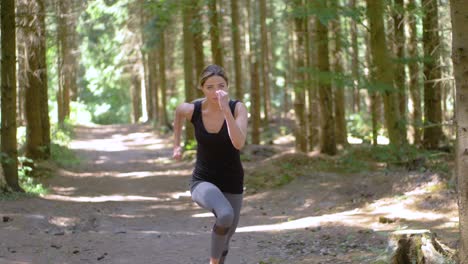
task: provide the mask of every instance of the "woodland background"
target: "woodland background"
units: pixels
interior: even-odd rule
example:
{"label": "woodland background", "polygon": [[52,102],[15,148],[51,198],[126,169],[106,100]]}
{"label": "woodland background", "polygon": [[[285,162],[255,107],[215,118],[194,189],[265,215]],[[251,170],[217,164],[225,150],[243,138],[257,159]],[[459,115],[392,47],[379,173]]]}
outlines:
{"label": "woodland background", "polygon": [[[41,192],[43,187],[37,183],[37,162],[65,157],[74,126],[80,124],[113,124],[148,123],[159,133],[169,135],[172,129],[173,112],[178,103],[192,101],[202,96],[197,88],[198,75],[205,66],[213,63],[222,65],[230,76],[229,89],[231,97],[242,100],[249,109],[249,128],[248,143],[252,146],[276,145],[280,140],[288,140],[296,151],[304,153],[319,152],[325,155],[342,157],[339,161],[354,168],[362,166],[357,157],[364,154],[380,161],[417,169],[425,165],[446,174],[453,189],[456,181],[452,163],[437,158],[454,154],[456,136],[455,111],[456,92],[452,54],[451,6],[447,0],[238,0],[131,1],[127,0],[62,1],[52,0],[2,0],[1,9],[2,60],[1,69],[2,162],[3,172],[0,178],[0,189],[6,193],[13,191]],[[190,124],[185,131],[185,149],[190,150],[196,148]]]}

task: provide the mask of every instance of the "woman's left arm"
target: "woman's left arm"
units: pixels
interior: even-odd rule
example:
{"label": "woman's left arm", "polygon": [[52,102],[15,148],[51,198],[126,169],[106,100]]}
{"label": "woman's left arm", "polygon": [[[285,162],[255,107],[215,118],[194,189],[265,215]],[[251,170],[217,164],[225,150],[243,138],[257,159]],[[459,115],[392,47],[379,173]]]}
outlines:
{"label": "woman's left arm", "polygon": [[234,115],[232,113],[229,106],[229,98],[228,94],[224,91],[217,91],[217,94],[219,101],[220,106],[224,114],[225,119],[227,124],[229,136],[233,145],[236,149],[241,150],[245,144],[246,139],[247,131],[248,116],[246,107],[241,102],[237,103],[235,108]]}
{"label": "woman's left arm", "polygon": [[230,138],[233,145],[236,149],[241,150],[245,144],[246,139],[247,131],[248,116],[246,107],[240,102],[236,104],[235,111],[235,117],[232,113],[228,107],[223,109],[224,114],[227,125]]}

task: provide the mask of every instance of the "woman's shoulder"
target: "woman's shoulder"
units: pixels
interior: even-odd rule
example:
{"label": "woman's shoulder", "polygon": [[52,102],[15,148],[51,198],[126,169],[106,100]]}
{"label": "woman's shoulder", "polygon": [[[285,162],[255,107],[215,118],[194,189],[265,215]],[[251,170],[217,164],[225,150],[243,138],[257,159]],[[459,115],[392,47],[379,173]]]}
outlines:
{"label": "woman's shoulder", "polygon": [[186,117],[191,116],[194,110],[195,106],[193,103],[189,103],[186,102],[182,103],[175,109],[175,110]]}

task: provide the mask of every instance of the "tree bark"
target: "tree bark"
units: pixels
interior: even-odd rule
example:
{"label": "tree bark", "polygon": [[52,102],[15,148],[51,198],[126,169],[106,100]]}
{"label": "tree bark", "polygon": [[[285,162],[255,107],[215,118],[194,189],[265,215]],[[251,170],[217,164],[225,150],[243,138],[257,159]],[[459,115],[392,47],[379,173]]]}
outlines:
{"label": "tree bark", "polygon": [[[307,37],[307,33],[305,30],[305,18],[301,15],[296,15],[294,18],[296,38],[295,62],[296,66],[295,68],[294,97],[295,129],[295,133],[296,143],[295,141],[296,151],[307,152],[307,131],[308,133],[306,122],[306,106],[305,102],[306,80],[304,69],[306,62],[306,58],[302,55],[306,53],[305,40]],[[303,0],[294,0],[294,8],[296,11],[303,8]]]}
{"label": "tree bark", "polygon": [[262,81],[263,108],[264,112],[263,119],[263,124],[266,125],[269,123],[271,109],[270,82],[269,77],[270,72],[269,57],[269,44],[267,32],[266,19],[267,8],[266,4],[266,0],[260,0],[259,3],[260,22],[261,40],[261,49],[260,53]]}
{"label": "tree bark", "polygon": [[260,126],[261,122],[260,115],[260,89],[258,67],[258,62],[254,61],[252,66],[251,79],[251,109],[252,119],[251,117],[252,123],[252,144],[260,144]]}
{"label": "tree bark", "polygon": [[[185,92],[185,99],[188,103],[194,99],[194,97],[193,76],[193,62],[192,41],[193,43],[192,33],[190,30],[190,26],[192,23],[192,9],[190,6],[190,1],[185,0],[183,8],[183,36],[184,58],[184,70]],[[186,135],[185,141],[185,145],[191,144],[192,141],[194,141],[194,132],[193,127],[188,123],[185,127]],[[216,7],[216,0],[209,0],[213,1]],[[218,40],[218,44],[219,46],[219,37]]]}
{"label": "tree bark", "polygon": [[[360,83],[359,68],[360,70],[359,61],[358,33],[357,24],[356,19],[351,19],[350,24],[351,37],[352,59],[352,68],[351,68],[353,79],[353,110],[355,113],[359,113],[361,109],[360,104],[361,104],[360,95]],[[352,10],[356,10],[356,0],[350,0],[349,6]]]}
{"label": "tree bark", "polygon": [[[198,87],[198,79],[201,73],[205,67],[203,47],[203,32],[204,28],[202,18],[202,12],[201,14],[202,6],[200,0],[195,0],[193,12],[193,28],[192,26],[193,34],[194,53],[195,65],[195,83]],[[203,93],[201,89],[196,89],[196,97],[199,98],[203,97]]]}
{"label": "tree bark", "polygon": [[428,149],[433,149],[437,148],[443,136],[441,125],[442,121],[441,96],[441,82],[438,80],[441,78],[440,61],[440,54],[439,47],[440,41],[438,31],[438,7],[437,0],[423,0],[422,4],[424,12],[423,23],[423,36],[424,56],[425,60],[424,67],[425,82],[424,85],[424,119],[423,146]]}
{"label": "tree bark", "polygon": [[4,156],[0,159],[5,177],[8,187],[15,191],[22,191],[18,181],[18,160],[16,132],[17,127],[16,118],[16,55],[15,51],[16,43],[15,6],[15,0],[2,0],[0,5],[1,25],[1,53],[2,55],[1,66],[1,151]]}
{"label": "tree bark", "polygon": [[[407,121],[406,117],[407,107],[407,99],[406,95],[407,93],[406,82],[405,63],[398,61],[395,66],[395,82],[396,88],[398,92],[398,103],[400,115],[400,128],[399,130],[402,143],[407,143],[406,128]],[[396,58],[401,59],[405,58],[405,39],[404,28],[405,22],[404,0],[394,0],[394,14],[393,19],[394,25]]]}
{"label": "tree bark", "polygon": [[[346,88],[341,80],[342,79],[335,79],[334,84],[334,110],[335,116],[336,142],[344,146],[348,145],[347,138],[346,113],[345,90]],[[340,18],[338,17],[332,21],[332,33],[334,37],[334,42],[333,61],[334,75],[338,77],[343,76],[344,70],[343,64],[345,64],[344,57],[342,41],[342,32]],[[339,5],[336,1],[332,1],[331,7],[338,12]]]}
{"label": "tree bark", "polygon": [[308,121],[308,147],[309,151],[314,150],[314,148],[318,146],[320,141],[320,112],[319,101],[318,97],[317,90],[318,85],[316,76],[312,73],[311,69],[317,69],[317,52],[313,52],[310,42],[316,42],[315,31],[315,24],[313,20],[309,22],[309,19],[305,19],[304,23],[305,25],[305,30],[307,33],[305,37],[306,47],[306,66],[309,72],[306,76],[307,81],[308,115],[307,113]]}
{"label": "tree bark", "polygon": [[399,121],[400,116],[396,94],[393,84],[394,78],[393,65],[390,57],[385,35],[384,18],[384,4],[383,0],[366,0],[367,4],[367,14],[370,26],[370,44],[372,59],[371,68],[375,68],[372,72],[376,74],[373,77],[373,84],[381,90],[384,103],[384,109],[385,125],[387,129],[390,142],[390,144],[399,146],[402,143],[401,134],[402,127]]}
{"label": "tree bark", "polygon": [[[330,84],[330,80],[325,80],[323,75],[330,73],[329,50],[328,25],[324,25],[317,17],[316,21],[317,31],[318,60],[319,82],[320,111],[321,113],[321,152],[330,155],[334,155],[337,153],[335,127],[335,117],[333,113],[333,92]],[[322,2],[326,8],[327,2],[326,0]]]}
{"label": "tree bark", "polygon": [[[22,25],[21,29],[25,37],[26,68],[25,99],[26,129],[26,137],[25,156],[33,160],[46,159],[49,153],[50,135],[43,135],[50,132],[50,126],[48,123],[47,88],[46,44],[45,23],[45,8],[44,3],[40,0],[28,1],[22,0],[18,2],[26,11]],[[48,139],[48,143],[44,141]]]}
{"label": "tree bark", "polygon": [[220,38],[221,33],[218,20],[217,4],[217,0],[208,0],[209,16],[210,27],[211,47],[212,55],[212,59],[214,63],[220,66],[223,66],[223,50],[221,45]]}
{"label": "tree bark", "polygon": [[159,96],[161,100],[161,106],[159,110],[159,116],[160,124],[169,128],[172,126],[169,123],[166,108],[167,89],[166,72],[166,61],[165,63],[166,58],[165,53],[166,55],[166,47],[165,43],[166,41],[165,32],[164,30],[160,33],[159,52],[159,88],[160,94]]}
{"label": "tree bark", "polygon": [[242,65],[241,50],[240,27],[239,15],[238,0],[231,0],[231,4],[232,30],[233,54],[234,65],[235,73],[235,97],[240,100],[242,100],[244,96],[243,88],[242,75]]}
{"label": "tree bark", "polygon": [[468,20],[468,5],[462,0],[450,0],[453,36],[452,43],[452,55],[456,88],[455,117],[456,115],[456,134],[455,171],[458,181],[458,197],[459,215],[460,245],[458,255],[459,263],[464,264],[468,264],[468,80],[467,76],[468,68],[468,34],[467,30]]}
{"label": "tree bark", "polygon": [[421,133],[422,135],[422,117],[421,104],[420,83],[419,79],[420,75],[420,68],[418,60],[420,56],[418,50],[418,43],[419,43],[417,31],[417,21],[419,18],[415,13],[417,8],[415,0],[409,0],[407,8],[409,16],[408,21],[410,32],[410,37],[408,45],[408,55],[412,60],[409,65],[409,76],[410,80],[409,85],[410,94],[413,107],[412,112],[413,141],[413,144],[420,146],[422,142]]}
{"label": "tree bark", "polygon": [[58,107],[58,120],[60,124],[63,124],[66,118],[69,117],[70,105],[70,88],[72,84],[71,73],[72,68],[71,49],[69,41],[69,36],[70,32],[69,25],[69,5],[64,1],[57,1],[57,25],[58,23],[57,33],[59,52],[59,63],[58,67],[59,73],[59,82],[58,103],[61,103]]}
{"label": "tree bark", "polygon": [[160,124],[159,116],[160,108],[159,96],[158,67],[157,68],[158,60],[157,52],[156,48],[151,48],[148,55],[148,62],[149,74],[148,78],[150,85],[150,92],[151,96],[150,99],[152,106],[153,112],[152,117],[153,115],[153,121],[155,126]]}
{"label": "tree bark", "polygon": [[141,81],[140,76],[136,73],[130,73],[131,75],[131,85],[132,105],[132,123],[135,123],[134,124],[138,123],[140,118],[142,115],[142,111],[141,106],[142,108],[141,99]]}

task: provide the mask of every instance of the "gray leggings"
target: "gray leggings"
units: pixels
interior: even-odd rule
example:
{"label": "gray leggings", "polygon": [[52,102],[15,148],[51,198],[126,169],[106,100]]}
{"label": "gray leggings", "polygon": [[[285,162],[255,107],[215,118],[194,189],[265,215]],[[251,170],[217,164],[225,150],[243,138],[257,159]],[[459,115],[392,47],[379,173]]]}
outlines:
{"label": "gray leggings", "polygon": [[214,230],[212,231],[211,246],[211,258],[220,259],[222,255],[226,255],[229,248],[229,243],[232,236],[235,232],[239,219],[243,196],[242,194],[233,194],[220,192],[220,189],[213,184],[208,182],[196,182],[191,191],[192,200],[202,207],[214,213],[216,217],[215,227],[229,228],[227,234],[221,235]]}

